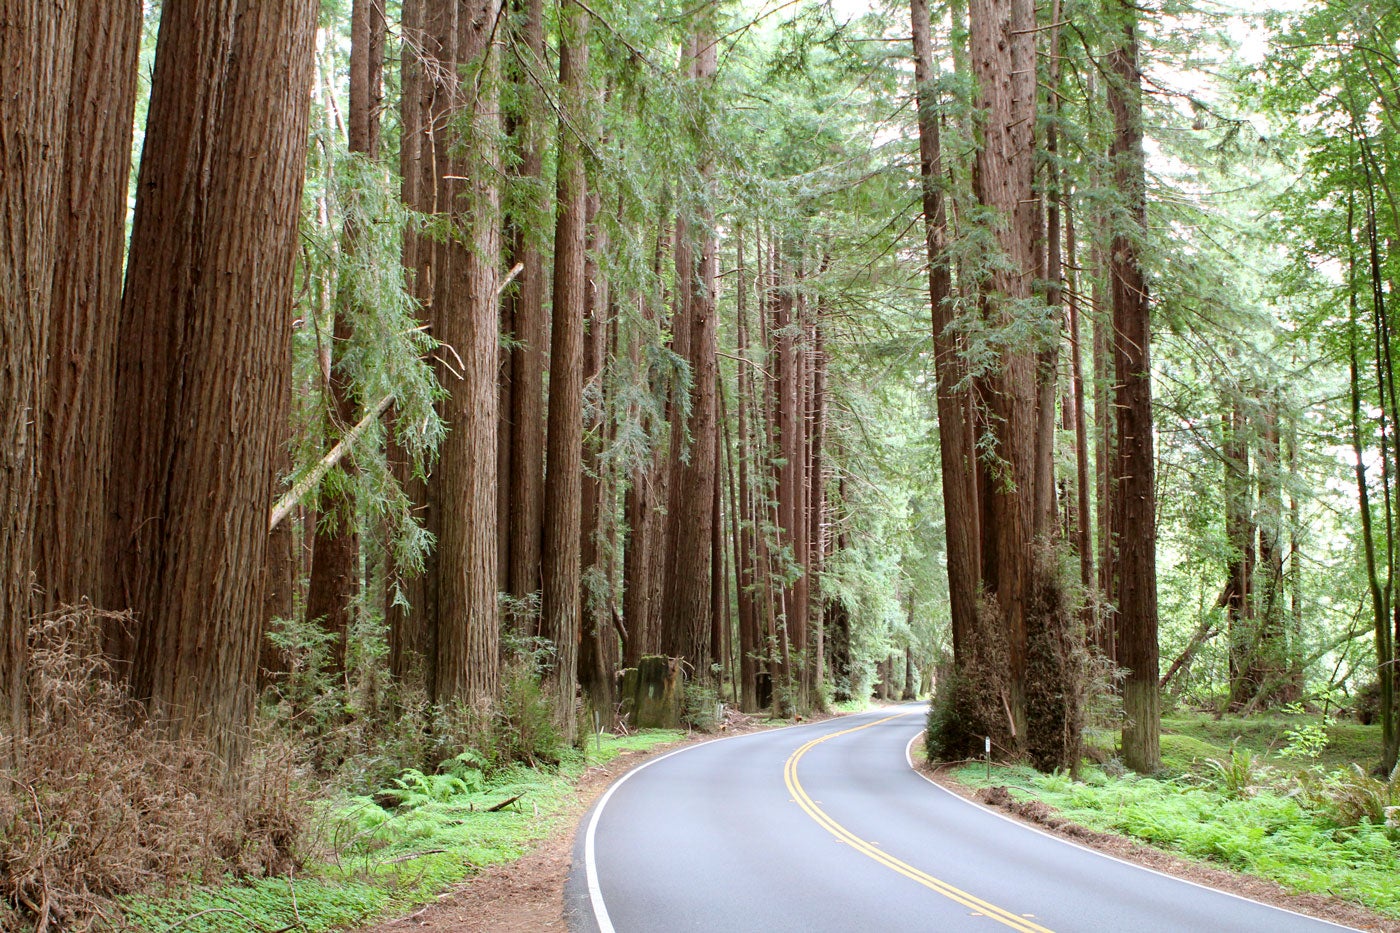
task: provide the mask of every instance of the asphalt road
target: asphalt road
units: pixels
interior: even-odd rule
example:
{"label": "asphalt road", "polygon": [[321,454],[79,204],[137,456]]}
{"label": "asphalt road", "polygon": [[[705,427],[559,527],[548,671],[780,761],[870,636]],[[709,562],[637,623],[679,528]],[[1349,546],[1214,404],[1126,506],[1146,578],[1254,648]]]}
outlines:
{"label": "asphalt road", "polygon": [[581,824],[565,894],[570,930],[609,933],[836,931],[1106,931],[1140,933],[1231,931],[1336,931],[1340,927],[1161,875],[1068,843],[982,809],[936,786],[911,768],[905,750],[923,726],[922,703],[690,746],[636,767],[611,787]]}

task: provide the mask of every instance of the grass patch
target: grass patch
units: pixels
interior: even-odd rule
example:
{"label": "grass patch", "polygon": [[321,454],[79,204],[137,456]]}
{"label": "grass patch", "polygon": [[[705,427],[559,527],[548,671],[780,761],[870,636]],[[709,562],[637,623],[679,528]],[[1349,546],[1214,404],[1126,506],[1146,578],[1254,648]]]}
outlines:
{"label": "grass patch", "polygon": [[[1346,899],[1387,915],[1400,917],[1400,819],[1390,820],[1382,804],[1399,799],[1400,787],[1366,779],[1351,764],[1373,758],[1380,743],[1376,728],[1347,723],[1322,724],[1317,716],[1283,713],[1248,718],[1172,716],[1163,718],[1163,771],[1154,777],[1112,776],[1099,767],[1085,766],[1080,782],[1061,774],[1041,774],[1028,767],[995,765],[988,780],[984,764],[966,765],[952,772],[957,781],[974,788],[1003,784],[1017,800],[1037,800],[1057,810],[1061,817],[1099,831],[1120,834],[1191,859],[1205,861],[1275,881],[1294,893],[1318,893]],[[1372,815],[1347,816],[1346,801],[1373,797]],[[1327,743],[1310,756],[1299,752],[1309,744],[1298,739],[1316,733],[1321,729]]]}
{"label": "grass patch", "polygon": [[[244,883],[231,878],[169,898],[131,898],[121,905],[127,926],[152,933],[207,933],[272,931],[287,928],[313,933],[368,923],[425,904],[449,885],[488,866],[520,858],[531,843],[554,832],[574,795],[574,785],[587,767],[604,763],[627,751],[642,751],[685,738],[680,731],[655,730],[623,736],[604,735],[600,744],[590,737],[586,751],[570,750],[556,770],[510,767],[487,778],[466,762],[446,774],[430,775],[409,771],[379,794],[327,800],[320,809],[320,844],[315,860],[299,874]],[[491,808],[518,796],[517,800],[491,813]]]}

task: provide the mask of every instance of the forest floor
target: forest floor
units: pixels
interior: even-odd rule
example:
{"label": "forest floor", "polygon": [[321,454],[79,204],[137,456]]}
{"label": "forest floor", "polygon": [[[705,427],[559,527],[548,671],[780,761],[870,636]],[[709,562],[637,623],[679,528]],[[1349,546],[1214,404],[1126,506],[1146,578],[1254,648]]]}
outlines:
{"label": "forest floor", "polygon": [[[534,933],[538,931],[565,931],[564,887],[570,868],[574,842],[580,821],[600,795],[623,773],[643,762],[682,747],[720,736],[697,734],[686,740],[645,751],[629,752],[584,773],[556,831],[539,842],[520,860],[490,867],[444,892],[435,902],[408,915],[365,928],[361,933],[417,933]],[[1275,882],[1175,855],[1120,835],[1093,830],[1061,818],[1054,809],[1040,802],[1017,800],[1002,787],[978,788],[957,781],[946,767],[923,763],[919,768],[935,782],[962,797],[1048,833],[1124,861],[1208,887],[1361,930],[1400,933],[1400,920],[1378,914],[1348,901],[1319,894],[1295,894]],[[725,734],[750,731],[767,726],[754,720],[734,724]]]}

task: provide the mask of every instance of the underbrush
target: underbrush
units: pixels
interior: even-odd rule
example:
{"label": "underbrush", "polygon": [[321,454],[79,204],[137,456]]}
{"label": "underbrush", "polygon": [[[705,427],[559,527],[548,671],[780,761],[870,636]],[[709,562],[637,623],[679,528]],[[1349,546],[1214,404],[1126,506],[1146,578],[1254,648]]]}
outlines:
{"label": "underbrush", "polygon": [[538,769],[516,764],[488,774],[476,754],[462,753],[434,774],[410,768],[375,793],[346,796],[319,805],[312,856],[299,873],[252,883],[197,888],[175,899],[129,898],[123,905],[126,924],[153,933],[178,930],[182,933],[238,933],[293,929],[301,933],[316,933],[352,924],[362,924],[427,903],[445,887],[482,868],[519,857],[531,843],[556,829],[572,797],[571,788],[585,770],[631,750],[643,750],[684,737],[681,732],[655,731],[620,737],[604,734],[585,751],[567,749],[556,766]]}
{"label": "underbrush", "polygon": [[[1162,735],[1164,770],[1152,778],[1120,773],[1110,767],[1086,766],[1078,782],[1063,774],[1040,774],[1025,766],[993,766],[989,780],[984,764],[956,769],[955,778],[971,787],[1005,785],[1016,799],[1035,799],[1055,809],[1058,816],[1095,830],[1121,834],[1167,850],[1273,880],[1291,891],[1326,894],[1355,902],[1380,912],[1400,917],[1400,796],[1400,770],[1388,779],[1375,778],[1351,761],[1340,761],[1329,740],[1340,730],[1312,718],[1296,715],[1235,722],[1177,717],[1164,723],[1176,733]],[[1355,743],[1352,726],[1340,729],[1346,748]]]}
{"label": "underbrush", "polygon": [[129,625],[127,617],[85,609],[66,610],[37,620],[29,634],[28,694],[31,702],[28,735],[0,749],[0,760],[19,760],[17,766],[0,774],[0,930],[90,930],[108,918],[112,899],[138,891],[173,887],[193,878],[253,878],[292,873],[304,857],[298,845],[308,814],[293,758],[284,744],[262,744],[235,783],[223,779],[220,765],[195,744],[164,739],[119,684],[100,652],[104,627]]}

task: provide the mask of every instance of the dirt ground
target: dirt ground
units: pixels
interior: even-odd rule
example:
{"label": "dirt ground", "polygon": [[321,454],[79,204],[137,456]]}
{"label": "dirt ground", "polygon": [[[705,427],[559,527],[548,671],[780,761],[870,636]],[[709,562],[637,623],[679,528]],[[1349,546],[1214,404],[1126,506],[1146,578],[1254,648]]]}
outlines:
{"label": "dirt ground", "polygon": [[[445,892],[436,902],[409,915],[368,928],[361,933],[538,933],[565,930],[563,891],[578,823],[591,805],[615,779],[639,763],[680,746],[709,738],[699,735],[688,742],[660,747],[647,752],[631,752],[586,772],[578,786],[578,793],[559,829],[516,862],[490,868]],[[925,770],[932,779],[948,789],[1050,833],[1167,874],[1361,930],[1400,933],[1400,923],[1339,900],[1319,895],[1292,895],[1273,882],[1198,864],[1116,836],[1099,833],[1060,819],[1044,804],[1016,802],[1004,789],[994,788],[975,794],[932,767]]]}

